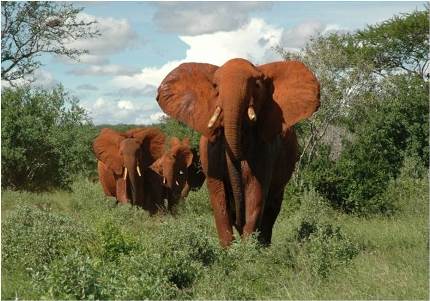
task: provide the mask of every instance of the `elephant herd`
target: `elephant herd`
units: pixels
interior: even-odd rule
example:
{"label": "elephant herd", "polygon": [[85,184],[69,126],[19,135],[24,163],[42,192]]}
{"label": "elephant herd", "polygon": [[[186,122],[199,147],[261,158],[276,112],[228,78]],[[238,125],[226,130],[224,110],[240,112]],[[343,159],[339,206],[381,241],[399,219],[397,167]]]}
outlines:
{"label": "elephant herd", "polygon": [[[204,63],[183,63],[168,74],[158,88],[157,103],[166,114],[182,122],[202,134],[199,147],[200,158],[191,150],[188,140],[171,139],[169,147],[165,147],[165,135],[156,128],[140,128],[121,133],[104,128],[92,145],[98,161],[99,177],[106,195],[116,196],[119,202],[130,201],[154,214],[159,208],[172,209],[181,197],[185,197],[190,188],[201,186],[206,179],[220,244],[226,248],[233,240],[233,226],[243,238],[255,232],[260,242],[266,245],[271,244],[272,230],[282,204],[284,189],[294,170],[298,152],[298,144],[293,125],[310,116],[320,107],[320,86],[316,77],[303,63],[295,61],[280,61],[257,66],[245,59],[236,58],[228,61],[220,67]],[[199,159],[203,174],[197,169]]]}

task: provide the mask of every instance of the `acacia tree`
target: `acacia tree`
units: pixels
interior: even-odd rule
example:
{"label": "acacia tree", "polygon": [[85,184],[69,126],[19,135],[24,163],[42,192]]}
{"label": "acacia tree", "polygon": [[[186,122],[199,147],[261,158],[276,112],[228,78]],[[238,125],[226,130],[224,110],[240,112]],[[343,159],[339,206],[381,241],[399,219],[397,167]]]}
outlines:
{"label": "acacia tree", "polygon": [[13,85],[13,81],[21,78],[32,73],[42,65],[38,57],[44,53],[48,53],[65,56],[75,60],[81,55],[88,52],[86,49],[78,49],[69,47],[69,42],[78,39],[82,39],[91,38],[99,35],[98,31],[93,25],[97,22],[82,20],[78,15],[84,8],[77,8],[70,4],[62,2],[44,2],[34,1],[28,2],[6,1],[1,4],[2,19],[1,24],[1,78]]}

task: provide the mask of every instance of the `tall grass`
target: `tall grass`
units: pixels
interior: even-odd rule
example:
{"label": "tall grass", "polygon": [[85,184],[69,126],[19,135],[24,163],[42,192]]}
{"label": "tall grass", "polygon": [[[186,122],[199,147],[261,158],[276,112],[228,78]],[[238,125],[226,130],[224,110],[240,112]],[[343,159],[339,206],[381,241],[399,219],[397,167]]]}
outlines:
{"label": "tall grass", "polygon": [[127,205],[118,205],[111,199],[105,198],[99,185],[85,180],[75,182],[70,193],[54,192],[41,194],[6,191],[2,192],[2,299],[257,299],[428,299],[428,184],[426,179],[415,179],[405,175],[389,185],[384,197],[391,198],[398,208],[398,212],[390,216],[361,217],[342,214],[332,209],[313,189],[304,194],[286,193],[284,205],[275,227],[272,247],[261,248],[254,238],[235,242],[231,248],[224,250],[219,247],[206,189],[191,193],[175,215],[162,215],[151,217],[143,210]]}

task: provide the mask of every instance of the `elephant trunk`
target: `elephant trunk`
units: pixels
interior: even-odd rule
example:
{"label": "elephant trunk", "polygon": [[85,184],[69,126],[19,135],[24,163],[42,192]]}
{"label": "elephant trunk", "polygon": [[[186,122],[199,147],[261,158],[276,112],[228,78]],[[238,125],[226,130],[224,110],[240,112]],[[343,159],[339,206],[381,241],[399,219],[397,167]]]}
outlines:
{"label": "elephant trunk", "polygon": [[133,205],[139,204],[142,202],[143,192],[143,184],[141,181],[142,176],[138,175],[137,168],[135,163],[131,164],[129,164],[130,166],[126,169],[128,169],[127,184],[127,192],[130,194],[129,197]]}
{"label": "elephant trunk", "polygon": [[244,199],[241,168],[242,152],[241,146],[242,116],[245,109],[245,103],[241,95],[236,95],[232,97],[224,98],[224,130],[226,149],[226,158],[228,174],[230,181],[235,205],[236,217],[236,225],[240,232],[244,224]]}

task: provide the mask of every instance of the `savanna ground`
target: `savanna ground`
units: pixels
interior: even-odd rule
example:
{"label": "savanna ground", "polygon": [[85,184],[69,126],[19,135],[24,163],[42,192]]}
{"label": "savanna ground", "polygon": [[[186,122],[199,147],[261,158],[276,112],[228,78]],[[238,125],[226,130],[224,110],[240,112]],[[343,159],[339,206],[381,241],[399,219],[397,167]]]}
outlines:
{"label": "savanna ground", "polygon": [[259,247],[254,239],[235,243],[229,250],[219,248],[206,188],[191,193],[186,201],[182,203],[176,216],[164,215],[150,218],[145,211],[126,205],[116,205],[115,201],[104,196],[99,184],[84,180],[75,181],[71,192],[37,193],[2,191],[2,299],[82,299],[335,299],[428,299],[428,179],[412,179],[406,176],[390,183],[385,195],[398,205],[399,210],[392,216],[361,217],[343,214],[331,209],[314,190],[299,195],[287,190],[282,210],[275,226],[272,245],[267,248]]}

